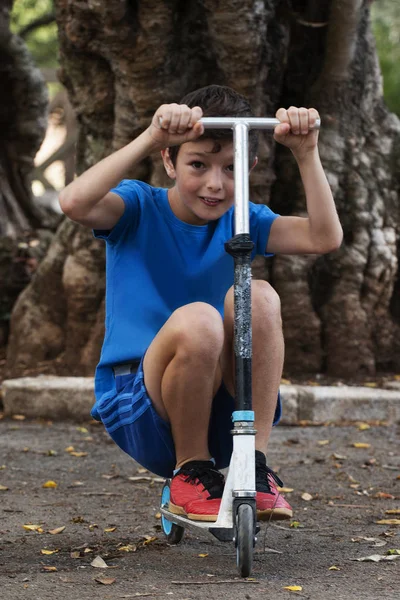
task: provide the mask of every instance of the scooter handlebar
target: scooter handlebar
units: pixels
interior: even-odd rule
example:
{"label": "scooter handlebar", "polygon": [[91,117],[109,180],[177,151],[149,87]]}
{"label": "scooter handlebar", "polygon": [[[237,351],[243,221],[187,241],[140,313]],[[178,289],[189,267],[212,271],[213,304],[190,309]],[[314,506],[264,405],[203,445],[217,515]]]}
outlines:
{"label": "scooter handlebar", "polygon": [[[206,129],[233,129],[237,125],[241,124],[246,126],[249,129],[257,129],[272,130],[282,122],[275,118],[262,118],[254,117],[250,118],[243,117],[239,118],[221,117],[205,117],[199,120]],[[321,120],[317,118],[314,128],[320,130]]]}

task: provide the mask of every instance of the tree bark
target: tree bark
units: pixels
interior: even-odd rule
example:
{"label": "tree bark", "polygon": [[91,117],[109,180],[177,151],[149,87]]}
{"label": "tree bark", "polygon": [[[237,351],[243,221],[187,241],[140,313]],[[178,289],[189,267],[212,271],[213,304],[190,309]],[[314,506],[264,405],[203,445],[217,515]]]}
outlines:
{"label": "tree bark", "polygon": [[[283,3],[276,0],[174,0],[111,1],[100,2],[56,0],[56,14],[60,34],[61,78],[68,90],[79,124],[77,167],[79,173],[138,135],[147,125],[155,109],[164,102],[176,101],[188,91],[213,82],[231,86],[250,98],[259,116],[273,115],[279,106],[316,106],[322,117],[320,152],[336,201],[346,236],[341,250],[326,256],[278,256],[271,259],[256,259],[253,276],[269,279],[281,296],[286,346],[286,372],[324,372],[341,376],[371,375],[378,369],[399,369],[400,282],[398,274],[400,139],[399,120],[387,112],[382,99],[381,79],[369,23],[368,1],[333,0]],[[15,307],[8,357],[9,374],[17,375],[22,367],[34,368],[38,360],[53,359],[52,368],[58,372],[91,373],[97,361],[102,337],[104,278],[103,246],[92,238],[89,231],[67,222],[62,225],[50,251],[31,284]],[[297,167],[286,148],[276,148],[270,135],[261,135],[258,167],[252,177],[252,200],[269,204],[280,214],[305,214],[305,201]],[[162,185],[168,184],[159,157],[154,155],[127,175]],[[43,294],[50,280],[53,294]]]}

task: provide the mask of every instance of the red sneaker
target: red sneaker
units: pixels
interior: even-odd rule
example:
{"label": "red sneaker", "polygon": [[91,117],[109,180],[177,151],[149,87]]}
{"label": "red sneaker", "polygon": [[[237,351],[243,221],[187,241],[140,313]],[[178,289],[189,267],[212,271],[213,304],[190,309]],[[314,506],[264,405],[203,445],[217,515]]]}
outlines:
{"label": "red sneaker", "polygon": [[220,507],[224,484],[224,477],[219,471],[215,469],[212,461],[190,461],[182,466],[178,473],[172,478],[170,489],[170,496],[169,509],[172,513],[185,516],[190,519],[202,521],[216,521]]}
{"label": "red sneaker", "polygon": [[266,464],[266,456],[261,452],[256,450],[256,500],[257,518],[260,520],[280,520],[293,518],[293,510],[282,494],[277,490],[276,483],[282,488],[283,484],[279,477]]}

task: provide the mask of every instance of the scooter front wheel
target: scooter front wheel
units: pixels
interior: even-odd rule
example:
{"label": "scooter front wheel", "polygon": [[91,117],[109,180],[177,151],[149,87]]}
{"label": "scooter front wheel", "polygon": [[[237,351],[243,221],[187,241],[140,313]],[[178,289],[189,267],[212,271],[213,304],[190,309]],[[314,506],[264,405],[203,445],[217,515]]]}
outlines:
{"label": "scooter front wheel", "polygon": [[[166,537],[169,544],[174,545],[178,544],[182,540],[184,533],[184,527],[178,525],[169,520],[163,513],[161,519],[161,523],[162,529]],[[170,480],[166,480],[163,487],[161,498],[161,508],[168,509],[170,497]]]}
{"label": "scooter front wheel", "polygon": [[248,577],[251,572],[253,560],[254,538],[254,523],[253,508],[248,504],[241,504],[238,508],[236,516],[236,538],[237,560],[237,564],[239,572],[242,577]]}

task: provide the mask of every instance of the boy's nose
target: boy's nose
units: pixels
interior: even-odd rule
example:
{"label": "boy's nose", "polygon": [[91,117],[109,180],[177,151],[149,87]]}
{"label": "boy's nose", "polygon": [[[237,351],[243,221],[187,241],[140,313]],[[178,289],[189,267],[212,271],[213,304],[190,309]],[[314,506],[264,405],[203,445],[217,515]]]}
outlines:
{"label": "boy's nose", "polygon": [[207,182],[207,188],[211,191],[217,191],[221,189],[222,187],[222,180],[221,175],[219,172],[213,171],[215,172],[210,173],[209,178]]}

